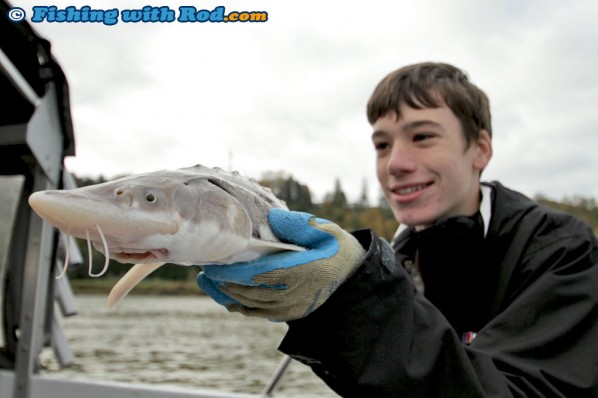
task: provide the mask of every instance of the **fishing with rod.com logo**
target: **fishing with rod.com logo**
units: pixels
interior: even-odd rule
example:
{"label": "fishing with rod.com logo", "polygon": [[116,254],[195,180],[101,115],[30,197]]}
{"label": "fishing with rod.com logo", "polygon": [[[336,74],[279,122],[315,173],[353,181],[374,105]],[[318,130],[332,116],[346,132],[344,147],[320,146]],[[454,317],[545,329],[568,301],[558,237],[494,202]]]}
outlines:
{"label": "fishing with rod.com logo", "polygon": [[8,19],[14,22],[21,22],[29,16],[29,21],[33,23],[99,23],[110,26],[115,25],[120,22],[127,23],[170,23],[174,22],[183,23],[262,23],[268,21],[268,13],[264,11],[227,11],[224,6],[218,6],[212,9],[203,9],[192,6],[181,6],[174,8],[167,6],[153,6],[147,5],[137,9],[120,9],[116,8],[106,9],[100,9],[85,5],[80,7],[68,6],[63,8],[53,5],[39,5],[27,10],[21,7],[12,7],[7,14]]}

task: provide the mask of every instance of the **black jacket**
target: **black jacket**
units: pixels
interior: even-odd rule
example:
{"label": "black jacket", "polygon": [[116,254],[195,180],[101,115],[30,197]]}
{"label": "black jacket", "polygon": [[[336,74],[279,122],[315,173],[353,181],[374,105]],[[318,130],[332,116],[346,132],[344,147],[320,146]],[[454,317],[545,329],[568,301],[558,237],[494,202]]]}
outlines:
{"label": "black jacket", "polygon": [[[592,230],[584,223],[568,215],[539,206],[524,196],[493,182],[492,216],[488,232],[485,238],[480,216],[452,218],[403,240],[394,253],[388,244],[369,231],[361,231],[354,233],[368,251],[364,264],[321,307],[305,318],[289,322],[289,329],[279,349],[305,363],[342,397],[598,397],[598,243]],[[401,262],[415,258],[415,252],[425,287],[424,294],[419,293]],[[462,335],[467,332],[478,333],[470,344],[462,343]]]}

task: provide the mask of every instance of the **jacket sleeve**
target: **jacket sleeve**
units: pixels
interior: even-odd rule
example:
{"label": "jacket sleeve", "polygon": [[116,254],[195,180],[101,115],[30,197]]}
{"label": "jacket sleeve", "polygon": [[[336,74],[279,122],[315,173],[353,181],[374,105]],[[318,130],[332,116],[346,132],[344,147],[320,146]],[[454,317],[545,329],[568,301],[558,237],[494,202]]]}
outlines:
{"label": "jacket sleeve", "polygon": [[589,255],[590,246],[578,250],[569,261],[566,271],[557,269],[538,280],[521,294],[480,332],[471,345],[464,345],[442,314],[420,294],[416,292],[404,268],[396,264],[391,247],[371,233],[363,231],[356,236],[369,250],[364,264],[323,306],[305,318],[290,322],[288,331],[279,349],[306,364],[338,394],[347,397],[429,397],[433,396],[452,397],[569,396],[582,397],[598,397],[598,326],[597,322],[598,272],[596,253]]}

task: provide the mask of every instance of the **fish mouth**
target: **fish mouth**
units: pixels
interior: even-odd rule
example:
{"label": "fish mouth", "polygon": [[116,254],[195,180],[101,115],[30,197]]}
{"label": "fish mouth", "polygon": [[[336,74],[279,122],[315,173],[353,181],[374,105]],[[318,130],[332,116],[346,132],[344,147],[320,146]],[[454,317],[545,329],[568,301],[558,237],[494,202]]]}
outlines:
{"label": "fish mouth", "polygon": [[[153,250],[125,249],[121,247],[110,247],[107,242],[101,227],[96,225],[98,235],[102,243],[101,248],[97,248],[105,257],[105,261],[104,266],[101,272],[96,274],[92,273],[92,239],[88,230],[85,231],[89,256],[89,275],[92,277],[99,277],[105,274],[108,269],[110,257],[122,263],[131,263],[135,264],[116,284],[112,289],[108,298],[108,306],[110,310],[131,291],[130,290],[149,274],[166,263],[159,261],[159,259],[168,256],[169,252],[166,248],[157,249]],[[61,278],[66,272],[69,264],[70,250],[70,244],[67,243],[63,269],[56,278]],[[73,239],[68,234],[66,239]]]}
{"label": "fish mouth", "polygon": [[111,257],[120,262],[136,264],[137,263],[147,263],[160,261],[160,259],[165,257],[169,254],[167,249],[157,249],[155,250],[138,251],[114,250],[111,251]]}

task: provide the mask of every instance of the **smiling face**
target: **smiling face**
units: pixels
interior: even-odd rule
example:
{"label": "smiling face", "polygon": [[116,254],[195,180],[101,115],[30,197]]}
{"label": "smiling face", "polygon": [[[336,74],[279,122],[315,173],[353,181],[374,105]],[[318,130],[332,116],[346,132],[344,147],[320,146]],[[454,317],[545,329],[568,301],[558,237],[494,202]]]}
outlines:
{"label": "smiling face", "polygon": [[404,104],[400,108],[401,116],[398,120],[395,112],[391,111],[376,120],[373,125],[374,131],[372,138],[377,155],[377,175],[385,196],[396,218],[400,222],[421,229],[426,228],[442,218],[463,215],[473,215],[479,208],[479,174],[487,165],[492,155],[492,148],[490,136],[485,130],[481,130],[479,139],[467,145],[460,121],[450,109],[444,104],[436,108],[415,109]]}

